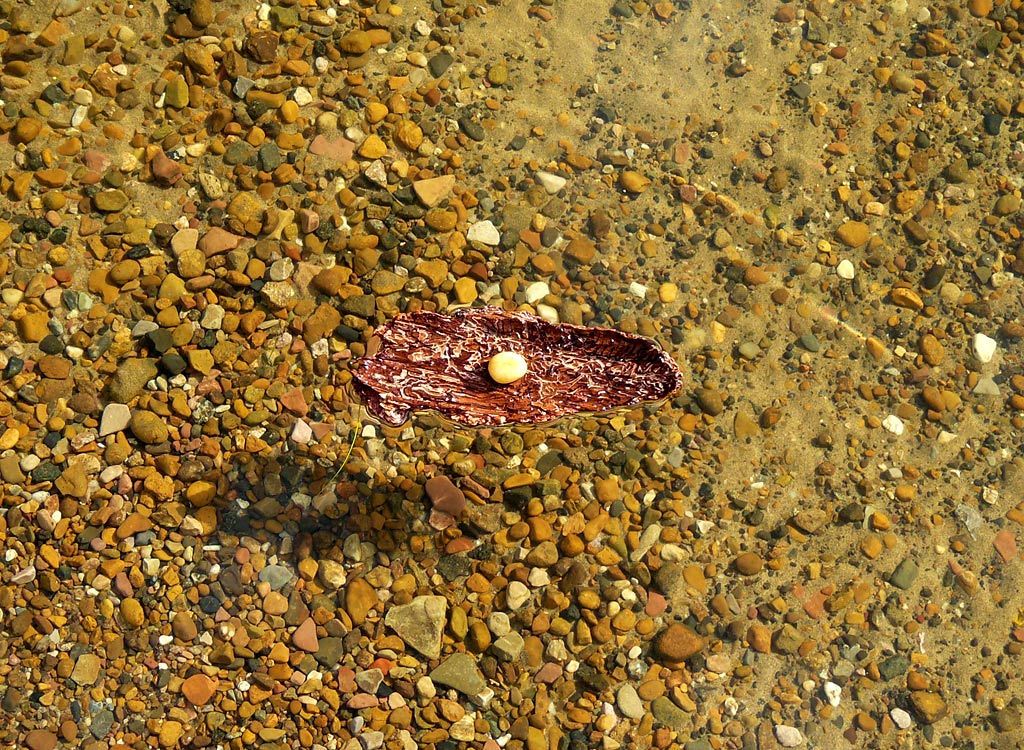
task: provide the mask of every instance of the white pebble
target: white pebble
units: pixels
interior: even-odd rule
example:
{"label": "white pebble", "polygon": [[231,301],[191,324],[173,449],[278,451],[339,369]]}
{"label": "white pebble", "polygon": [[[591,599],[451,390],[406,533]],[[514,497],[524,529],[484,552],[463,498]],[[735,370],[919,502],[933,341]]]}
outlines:
{"label": "white pebble", "polygon": [[551,306],[540,303],[536,305],[536,313],[539,317],[548,322],[554,324],[559,324],[559,315],[557,310]]}
{"label": "white pebble", "polygon": [[982,333],[975,333],[973,341],[973,346],[974,352],[977,358],[981,363],[986,364],[992,361],[998,345],[995,340]]}
{"label": "white pebble", "polygon": [[837,708],[840,704],[842,688],[837,684],[827,680],[823,685],[823,691],[830,705]]}
{"label": "white pebble", "polygon": [[641,299],[645,298],[647,294],[647,287],[639,282],[632,282],[629,286],[629,292],[633,295]]}
{"label": "white pebble", "polygon": [[538,182],[548,194],[557,194],[567,183],[567,179],[558,175],[544,171],[539,171],[534,175]]}
{"label": "white pebble", "polygon": [[848,259],[844,259],[836,266],[836,272],[839,277],[846,280],[852,280],[855,276],[855,268],[852,262]]}
{"label": "white pebble", "polygon": [[472,241],[479,242],[486,245],[493,246],[497,246],[500,242],[501,237],[498,230],[490,220],[475,222],[469,229],[467,233],[467,240]]}
{"label": "white pebble", "polygon": [[784,747],[796,747],[804,743],[804,738],[800,731],[795,727],[779,724],[775,726],[775,735],[780,744]]}
{"label": "white pebble", "polygon": [[301,86],[296,88],[293,94],[293,99],[300,107],[308,105],[313,102],[313,97],[307,88]]}
{"label": "white pebble", "polygon": [[904,434],[905,426],[902,420],[896,416],[889,414],[882,422],[883,428],[893,434],[898,436]]}
{"label": "white pebble", "polygon": [[524,584],[519,581],[511,581],[506,588],[506,600],[508,608],[513,611],[517,610],[525,604],[529,600],[531,595],[529,590]]}
{"label": "white pebble", "polygon": [[302,420],[297,420],[293,426],[291,433],[291,439],[298,444],[304,445],[309,443],[312,438],[312,429],[307,423]]}
{"label": "white pebble", "polygon": [[547,296],[550,292],[550,287],[546,282],[538,281],[527,286],[524,292],[525,301],[529,304],[535,303]]}
{"label": "white pebble", "polygon": [[903,730],[910,728],[912,724],[912,719],[909,713],[904,709],[896,707],[890,711],[890,716],[895,725],[900,729]]}

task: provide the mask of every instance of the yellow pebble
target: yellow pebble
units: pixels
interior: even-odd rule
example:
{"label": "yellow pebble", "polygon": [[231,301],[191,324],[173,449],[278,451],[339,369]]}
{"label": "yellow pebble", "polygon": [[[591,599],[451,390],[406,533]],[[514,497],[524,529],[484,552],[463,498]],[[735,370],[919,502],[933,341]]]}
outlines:
{"label": "yellow pebble", "polygon": [[360,156],[370,159],[377,159],[382,157],[387,151],[387,147],[380,137],[372,133],[363,141],[358,150]]}
{"label": "yellow pebble", "polygon": [[662,303],[668,304],[673,302],[676,300],[678,293],[678,287],[675,283],[667,282],[660,285],[658,291],[659,298]]}
{"label": "yellow pebble", "polygon": [[366,106],[365,113],[365,117],[368,123],[374,124],[383,120],[389,113],[388,107],[379,102],[371,102]]}
{"label": "yellow pebble", "polygon": [[528,368],[526,360],[520,353],[506,351],[493,355],[488,364],[488,373],[495,382],[501,384],[510,384],[522,378],[526,373]]}
{"label": "yellow pebble", "polygon": [[294,123],[297,119],[299,112],[299,108],[297,104],[294,100],[287,100],[281,105],[279,112],[282,121],[286,123]]}

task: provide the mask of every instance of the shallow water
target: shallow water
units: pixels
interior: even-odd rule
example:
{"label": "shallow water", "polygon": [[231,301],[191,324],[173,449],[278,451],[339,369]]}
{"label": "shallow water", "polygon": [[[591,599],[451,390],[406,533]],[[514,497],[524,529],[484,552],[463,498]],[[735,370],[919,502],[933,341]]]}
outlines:
{"label": "shallow water", "polygon": [[[401,2],[251,6],[195,0],[168,8],[82,7],[54,22],[43,8],[5,7],[2,211],[2,350],[0,668],[4,747],[168,747],[484,748],[878,746],[1014,748],[1020,729],[1022,454],[1020,131],[1020,4],[683,2]],[[543,425],[471,430],[426,413],[397,429],[373,423],[354,401],[349,381],[374,329],[401,311],[487,304],[654,337],[682,366],[685,387],[670,401]]]}

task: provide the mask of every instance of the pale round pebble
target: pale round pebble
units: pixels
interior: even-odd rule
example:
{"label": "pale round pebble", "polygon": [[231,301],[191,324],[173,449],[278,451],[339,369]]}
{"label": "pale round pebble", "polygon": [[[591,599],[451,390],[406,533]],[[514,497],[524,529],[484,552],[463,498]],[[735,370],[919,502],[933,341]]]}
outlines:
{"label": "pale round pebble", "polygon": [[906,710],[896,707],[890,710],[890,717],[895,725],[901,730],[909,729],[912,726],[913,722],[911,715]]}
{"label": "pale round pebble", "polygon": [[528,365],[526,359],[518,352],[504,351],[495,355],[488,361],[488,373],[494,382],[505,385],[513,383],[523,377],[528,372]]}
{"label": "pale round pebble", "polygon": [[796,747],[802,745],[804,741],[803,734],[796,728],[791,726],[780,724],[775,725],[775,734],[778,741],[783,747]]}

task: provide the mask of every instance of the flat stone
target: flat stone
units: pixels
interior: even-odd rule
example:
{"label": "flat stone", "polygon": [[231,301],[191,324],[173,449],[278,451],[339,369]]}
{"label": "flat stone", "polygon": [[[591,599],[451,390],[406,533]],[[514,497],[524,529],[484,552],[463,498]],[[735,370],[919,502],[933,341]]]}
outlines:
{"label": "flat stone", "polygon": [[937,693],[926,691],[912,691],[909,695],[910,704],[914,714],[922,724],[932,724],[943,718],[948,712],[948,707],[943,697]]}
{"label": "flat stone", "polygon": [[657,636],[654,645],[655,654],[662,660],[672,663],[682,662],[690,658],[702,650],[706,644],[704,639],[698,635],[691,629],[680,623],[672,623]]}
{"label": "flat stone", "polygon": [[345,595],[345,608],[355,625],[361,625],[365,620],[369,612],[379,604],[377,593],[371,584],[362,578],[355,578],[347,585]]}
{"label": "flat stone", "polygon": [[496,246],[500,244],[501,236],[498,230],[491,221],[486,220],[477,222],[470,226],[466,235],[468,240],[478,242],[490,246]]}
{"label": "flat stone", "polygon": [[307,345],[311,345],[331,334],[341,321],[341,314],[333,306],[326,304],[320,304],[311,316],[307,318],[303,325],[302,336]]}
{"label": "flat stone", "polygon": [[442,632],[446,621],[447,601],[443,596],[418,596],[408,604],[391,607],[385,617],[385,624],[396,632],[406,644],[431,659],[437,659],[440,655]]}
{"label": "flat stone", "polygon": [[192,675],[183,681],[181,688],[182,693],[189,702],[195,706],[202,706],[207,704],[214,695],[216,691],[216,683],[213,679],[202,673],[198,673]]}
{"label": "flat stone", "polygon": [[177,611],[173,617],[171,622],[172,634],[178,639],[189,643],[198,637],[198,630],[194,619],[191,613],[187,611]]}
{"label": "flat stone", "polygon": [[352,159],[356,146],[354,142],[342,137],[329,139],[322,135],[317,135],[309,144],[309,153],[340,163],[345,163]]}
{"label": "flat stone", "polygon": [[651,706],[651,712],[657,723],[678,731],[684,731],[688,729],[691,724],[691,719],[689,714],[674,704],[671,700],[664,696],[660,696],[652,701]]}
{"label": "flat stone", "polygon": [[514,661],[518,659],[525,646],[525,641],[522,635],[513,631],[501,636],[491,645],[491,649],[498,658],[504,661]]}
{"label": "flat stone", "polygon": [[535,175],[536,180],[547,193],[553,195],[557,193],[564,188],[567,183],[567,179],[561,176],[545,171],[537,171]]}
{"label": "flat stone", "polygon": [[328,637],[319,639],[317,652],[315,654],[316,661],[323,666],[329,669],[337,665],[339,661],[346,651],[343,639],[338,637]]}
{"label": "flat stone", "polygon": [[88,686],[94,685],[99,677],[101,662],[99,657],[92,653],[82,653],[77,660],[70,676],[73,681],[79,685]]}
{"label": "flat stone", "polygon": [[420,202],[427,208],[433,207],[450,194],[455,184],[456,179],[454,175],[444,175],[417,181],[413,183],[413,190]]}
{"label": "flat stone", "polygon": [[293,645],[300,650],[309,653],[316,653],[319,648],[319,643],[316,631],[316,623],[311,617],[307,617],[296,629],[292,634],[291,640]]}
{"label": "flat stone", "polygon": [[917,579],[919,572],[916,562],[910,558],[905,558],[897,567],[891,575],[889,581],[892,585],[903,590],[909,589]]}
{"label": "flat stone", "polygon": [[627,718],[640,720],[645,716],[646,712],[642,701],[633,685],[626,683],[619,688],[616,694],[616,705],[622,715]]}
{"label": "flat stone", "polygon": [[428,674],[433,683],[450,687],[469,697],[477,696],[488,686],[473,657],[465,653],[454,653]]}
{"label": "flat stone", "polygon": [[844,223],[836,231],[836,235],[840,242],[849,247],[859,247],[867,243],[870,235],[870,231],[868,225],[863,222],[850,220]]}
{"label": "flat stone", "polygon": [[130,420],[130,427],[133,434],[141,442],[152,445],[165,442],[169,436],[169,430],[163,419],[155,413],[145,410],[135,410]]}
{"label": "flat stone", "polygon": [[786,747],[796,747],[803,744],[804,738],[799,729],[787,725],[777,724],[774,729],[776,738],[781,746]]}
{"label": "flat stone", "polygon": [[110,403],[105,407],[101,417],[99,432],[100,438],[123,430],[129,425],[131,417],[131,411],[129,407],[122,403]]}
{"label": "flat stone", "polygon": [[121,616],[125,623],[132,627],[140,627],[145,623],[146,619],[145,613],[140,603],[134,597],[122,600],[120,608]]}
{"label": "flat stone", "polygon": [[407,278],[386,269],[381,269],[374,273],[371,283],[371,288],[373,292],[379,296],[391,294],[402,290],[407,282]]}
{"label": "flat stone", "polygon": [[117,528],[115,532],[115,538],[122,540],[126,539],[144,531],[151,529],[153,525],[149,517],[139,512],[133,512],[127,516]]}
{"label": "flat stone", "polygon": [[463,491],[453,484],[450,478],[445,475],[439,475],[427,480],[425,488],[433,508],[455,517],[459,516],[466,507],[467,500]]}
{"label": "flat stone", "polygon": [[120,189],[102,191],[96,194],[93,198],[93,204],[97,210],[107,213],[112,213],[120,211],[126,207],[129,201],[128,196]]}
{"label": "flat stone", "polygon": [[117,371],[113,376],[108,387],[108,394],[111,401],[121,404],[127,404],[142,391],[146,383],[157,375],[158,369],[154,360],[141,358],[131,358],[120,361]]}
{"label": "flat stone", "polygon": [[57,745],[58,739],[57,735],[50,731],[43,729],[36,729],[28,732],[24,738],[25,746],[30,750],[54,750]]}
{"label": "flat stone", "polygon": [[234,249],[238,246],[243,238],[219,227],[212,227],[205,233],[197,243],[197,247],[205,253],[207,257],[218,255]]}

